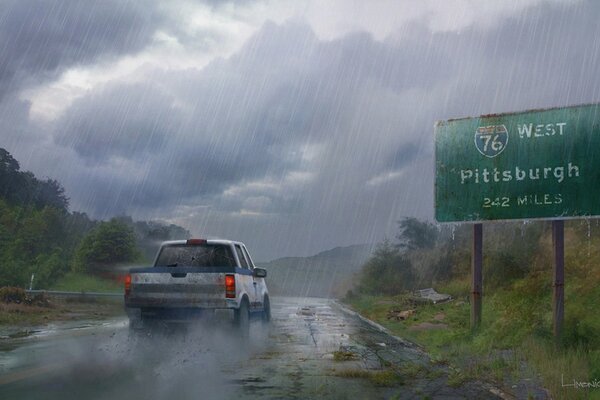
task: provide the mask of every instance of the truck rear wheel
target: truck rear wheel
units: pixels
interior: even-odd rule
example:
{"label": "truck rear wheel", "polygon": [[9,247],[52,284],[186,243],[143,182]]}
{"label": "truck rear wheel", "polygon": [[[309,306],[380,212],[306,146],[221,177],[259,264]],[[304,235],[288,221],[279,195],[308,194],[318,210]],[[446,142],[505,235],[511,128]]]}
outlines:
{"label": "truck rear wheel", "polygon": [[261,314],[261,318],[264,324],[265,323],[269,323],[271,319],[271,312],[270,301],[268,296],[265,296],[263,303],[263,310]]}
{"label": "truck rear wheel", "polygon": [[246,338],[249,334],[250,322],[250,315],[249,307],[247,299],[244,298],[241,303],[239,309],[235,310],[234,315],[235,322],[242,335]]}

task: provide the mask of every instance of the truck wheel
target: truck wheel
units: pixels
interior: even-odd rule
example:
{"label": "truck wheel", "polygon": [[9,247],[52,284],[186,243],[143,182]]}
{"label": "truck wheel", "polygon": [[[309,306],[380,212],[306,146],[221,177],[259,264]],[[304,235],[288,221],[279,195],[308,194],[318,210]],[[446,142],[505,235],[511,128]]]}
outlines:
{"label": "truck wheel", "polygon": [[270,301],[268,296],[265,296],[263,303],[263,312],[262,310],[261,318],[263,323],[269,323],[271,319],[271,312]]}
{"label": "truck wheel", "polygon": [[250,319],[248,301],[245,299],[243,299],[240,305],[239,309],[235,310],[235,314],[234,315],[236,324],[238,328],[241,332],[242,336],[247,337],[249,334]]}

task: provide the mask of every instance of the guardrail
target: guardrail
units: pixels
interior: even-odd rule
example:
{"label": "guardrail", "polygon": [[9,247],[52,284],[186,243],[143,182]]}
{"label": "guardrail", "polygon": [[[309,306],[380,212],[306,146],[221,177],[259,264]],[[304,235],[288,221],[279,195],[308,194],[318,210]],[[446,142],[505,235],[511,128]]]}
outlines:
{"label": "guardrail", "polygon": [[113,298],[123,298],[124,294],[123,293],[107,292],[87,292],[83,291],[79,292],[61,291],[43,290],[26,290],[27,293],[33,295],[39,294],[43,294],[48,296],[59,297],[75,297],[92,298],[96,297]]}

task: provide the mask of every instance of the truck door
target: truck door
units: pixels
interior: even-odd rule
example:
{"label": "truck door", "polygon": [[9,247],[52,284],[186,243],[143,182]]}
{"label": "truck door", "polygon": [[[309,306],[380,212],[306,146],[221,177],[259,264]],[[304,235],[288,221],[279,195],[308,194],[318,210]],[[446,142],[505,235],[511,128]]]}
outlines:
{"label": "truck door", "polygon": [[254,283],[254,278],[251,273],[252,272],[247,261],[239,244],[234,245],[236,252],[236,254],[239,260],[240,266],[243,269],[249,272],[249,274],[239,274],[240,278],[243,282],[245,290],[248,295],[251,309],[256,309],[257,305],[256,285]]}
{"label": "truck door", "polygon": [[[266,286],[264,278],[258,278],[253,276],[253,280],[256,291],[257,306],[262,308],[265,294],[266,294]],[[244,244],[242,248],[244,254],[252,271],[255,267],[251,258]]]}

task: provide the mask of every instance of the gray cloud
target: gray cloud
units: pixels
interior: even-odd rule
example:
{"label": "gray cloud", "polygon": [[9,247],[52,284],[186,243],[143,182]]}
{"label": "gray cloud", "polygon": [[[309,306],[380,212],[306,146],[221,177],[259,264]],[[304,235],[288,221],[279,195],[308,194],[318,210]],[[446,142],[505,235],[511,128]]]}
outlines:
{"label": "gray cloud", "polygon": [[76,64],[85,64],[93,62],[101,56],[114,56],[139,50],[151,39],[151,34],[159,19],[150,5],[127,1],[98,0],[77,2],[55,0],[47,1],[43,0],[37,1],[5,0],[0,8],[0,100],[9,93],[22,88],[26,84],[33,84],[48,80],[56,77],[69,66]]}
{"label": "gray cloud", "polygon": [[180,128],[182,114],[176,107],[174,98],[150,83],[122,85],[104,88],[99,92],[75,102],[67,114],[57,122],[56,140],[59,145],[72,147],[89,163],[109,163],[113,157],[135,158],[138,154],[155,153],[164,147],[169,138],[173,137]]}

